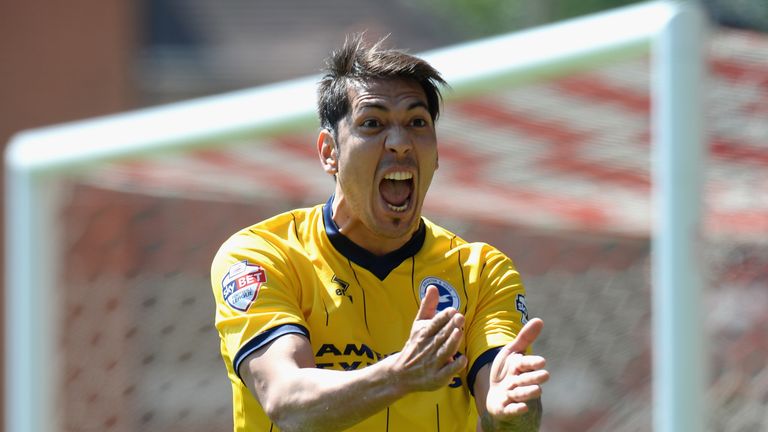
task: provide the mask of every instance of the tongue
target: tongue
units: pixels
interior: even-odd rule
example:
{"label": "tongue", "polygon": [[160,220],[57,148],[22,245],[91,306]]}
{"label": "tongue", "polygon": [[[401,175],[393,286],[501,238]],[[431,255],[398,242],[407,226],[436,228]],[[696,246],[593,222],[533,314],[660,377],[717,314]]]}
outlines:
{"label": "tongue", "polygon": [[401,206],[406,203],[411,191],[411,180],[403,181],[385,179],[381,183],[379,187],[380,192],[385,201],[390,204],[396,206]]}

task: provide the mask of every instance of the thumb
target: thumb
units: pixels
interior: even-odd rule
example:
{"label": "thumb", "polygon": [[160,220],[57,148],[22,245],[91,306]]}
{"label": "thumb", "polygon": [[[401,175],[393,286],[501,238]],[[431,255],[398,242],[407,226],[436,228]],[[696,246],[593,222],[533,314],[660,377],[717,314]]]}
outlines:
{"label": "thumb", "polygon": [[424,320],[433,318],[436,314],[437,306],[439,302],[439,293],[437,288],[433,285],[429,285],[426,290],[424,297],[421,302],[419,310],[416,317],[416,320]]}
{"label": "thumb", "polygon": [[503,350],[512,353],[525,353],[526,351],[533,343],[537,339],[541,332],[543,327],[543,321],[538,318],[533,318],[528,321],[518,334],[515,339],[504,347]]}

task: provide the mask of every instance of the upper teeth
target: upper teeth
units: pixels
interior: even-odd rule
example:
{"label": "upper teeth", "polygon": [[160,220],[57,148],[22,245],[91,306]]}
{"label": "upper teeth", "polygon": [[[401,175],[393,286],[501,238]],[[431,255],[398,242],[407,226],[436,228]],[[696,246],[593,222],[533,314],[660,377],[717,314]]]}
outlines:
{"label": "upper teeth", "polygon": [[412,173],[408,172],[393,172],[385,175],[384,178],[390,180],[407,180],[412,178],[413,177]]}

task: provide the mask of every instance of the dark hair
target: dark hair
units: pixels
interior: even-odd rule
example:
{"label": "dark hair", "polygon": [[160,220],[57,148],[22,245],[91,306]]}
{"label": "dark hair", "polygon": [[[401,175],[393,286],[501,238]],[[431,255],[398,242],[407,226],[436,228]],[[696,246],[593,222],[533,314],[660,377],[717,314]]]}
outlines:
{"label": "dark hair", "polygon": [[348,91],[351,82],[364,82],[381,79],[408,79],[417,82],[425,92],[429,111],[434,122],[439,116],[441,97],[439,86],[448,86],[438,71],[425,61],[399,50],[382,48],[385,38],[368,47],[363,40],[364,33],[352,34],[348,35],[343,46],[339,49],[332,52],[326,60],[325,73],[318,84],[318,111],[321,127],[328,129],[335,134],[338,123],[350,110]]}

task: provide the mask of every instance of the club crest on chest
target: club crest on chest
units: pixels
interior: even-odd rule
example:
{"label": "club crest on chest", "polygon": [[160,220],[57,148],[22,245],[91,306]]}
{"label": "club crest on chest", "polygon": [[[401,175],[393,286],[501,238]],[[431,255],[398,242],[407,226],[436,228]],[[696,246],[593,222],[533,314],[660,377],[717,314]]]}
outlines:
{"label": "club crest on chest", "polygon": [[445,281],[436,277],[427,277],[420,282],[419,289],[419,301],[423,300],[428,286],[433,285],[437,287],[439,294],[439,300],[437,308],[438,312],[447,308],[452,307],[459,310],[460,303],[460,299],[456,290],[452,285]]}

